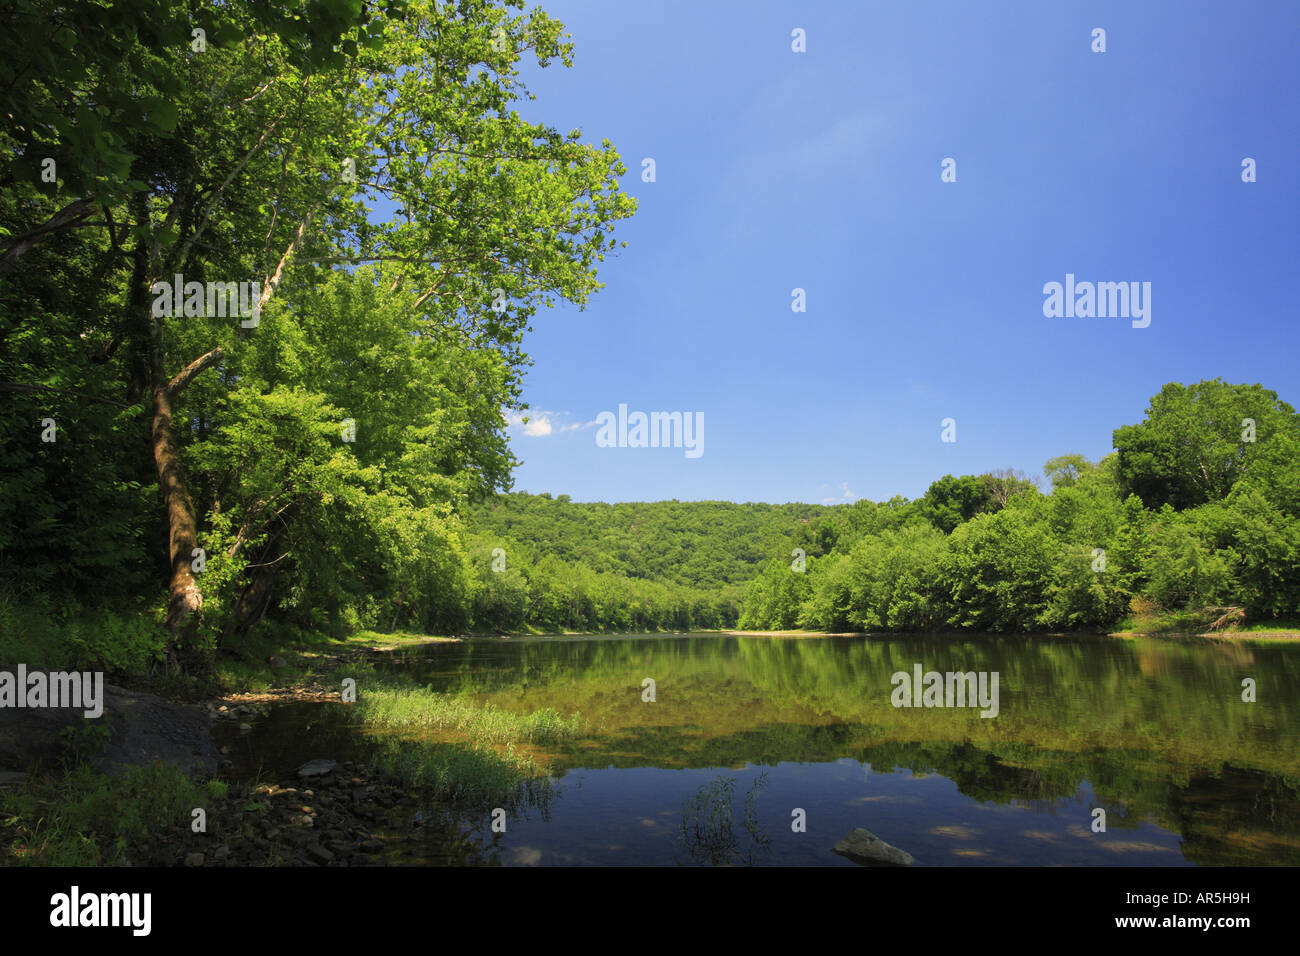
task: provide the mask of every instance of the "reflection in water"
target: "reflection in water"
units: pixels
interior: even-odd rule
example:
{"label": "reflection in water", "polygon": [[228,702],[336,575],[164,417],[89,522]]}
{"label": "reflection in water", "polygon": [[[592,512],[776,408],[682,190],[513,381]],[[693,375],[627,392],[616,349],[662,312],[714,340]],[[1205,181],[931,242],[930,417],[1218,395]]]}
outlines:
{"label": "reflection in water", "polygon": [[743,856],[740,849],[740,842],[732,821],[732,805],[736,778],[722,775],[715,778],[684,803],[678,838],[692,862],[716,866],[733,864],[739,861],[751,866],[755,865],[757,852],[770,851],[770,841],[759,828],[755,797],[765,785],[767,776],[765,772],[757,777],[747,793],[741,827],[749,840]]}
{"label": "reflection in water", "polygon": [[[1274,865],[1300,862],[1300,648],[1188,642],[964,635],[792,640],[697,636],[467,641],[382,655],[383,663],[441,691],[463,692],[518,713],[549,707],[588,719],[592,731],[572,743],[535,750],[540,763],[551,765],[557,791],[511,822],[507,834],[492,834],[479,810],[461,810],[457,829],[482,849],[482,861],[507,864],[745,862],[759,841],[721,861],[707,848],[726,844],[719,793],[708,789],[724,769],[751,779],[765,771],[763,799],[747,800],[746,820],[763,820],[772,836],[754,863],[839,865],[829,847],[855,826],[864,826],[928,865],[1169,863]],[[241,765],[298,764],[315,756],[362,758],[375,744],[345,725],[341,706],[315,705],[311,735],[302,736],[303,714],[276,715],[236,743]],[[984,719],[968,708],[893,708],[891,675],[920,663],[940,671],[999,672],[1001,704],[997,718]],[[696,809],[701,858],[680,837],[683,806]],[[428,860],[447,860],[441,841],[454,840],[430,827]],[[808,833],[790,834],[790,812],[795,806],[808,809]],[[1258,704],[1240,701],[1242,678],[1256,680]],[[641,682],[647,675],[657,681],[655,702],[642,701]],[[1105,809],[1107,832],[1092,832],[1092,810]]]}

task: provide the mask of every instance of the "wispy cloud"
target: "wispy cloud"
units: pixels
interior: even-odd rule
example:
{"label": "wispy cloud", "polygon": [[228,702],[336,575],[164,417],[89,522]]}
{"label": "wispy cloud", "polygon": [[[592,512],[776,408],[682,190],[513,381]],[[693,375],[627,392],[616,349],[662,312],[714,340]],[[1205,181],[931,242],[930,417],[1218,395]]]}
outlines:
{"label": "wispy cloud", "polygon": [[[841,482],[838,487],[842,490],[842,494],[835,496],[823,497],[821,501],[825,504],[833,504],[852,503],[861,497],[850,490],[846,482]],[[827,489],[832,486],[823,483],[820,489]]]}
{"label": "wispy cloud", "polygon": [[524,415],[509,411],[505,412],[504,416],[510,428],[521,430],[524,436],[536,438],[544,437],[554,434],[576,431],[591,427],[597,424],[594,420],[586,422],[564,420],[572,417],[571,413],[541,410],[536,410]]}
{"label": "wispy cloud", "polygon": [[738,163],[736,182],[745,186],[767,186],[779,183],[788,184],[790,180],[817,181],[833,171],[851,169],[861,165],[865,156],[871,154],[871,147],[888,127],[883,116],[861,112],[837,120],[819,132],[809,137],[795,137],[776,149],[742,156]]}

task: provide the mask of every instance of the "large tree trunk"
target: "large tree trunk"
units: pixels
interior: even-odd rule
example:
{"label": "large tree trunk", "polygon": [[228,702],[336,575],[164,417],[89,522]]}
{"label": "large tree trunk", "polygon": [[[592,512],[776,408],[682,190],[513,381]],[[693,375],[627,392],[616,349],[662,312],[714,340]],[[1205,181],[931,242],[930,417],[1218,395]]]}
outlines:
{"label": "large tree trunk", "polygon": [[153,415],[152,434],[155,463],[168,520],[170,568],[168,613],[166,622],[170,637],[167,652],[167,665],[174,673],[180,669],[180,660],[187,637],[195,623],[193,617],[202,607],[202,596],[191,569],[192,553],[197,541],[197,524],[193,504],[182,474],[174,428],[172,404],[174,397],[166,384],[158,383],[153,388]]}
{"label": "large tree trunk", "polygon": [[270,607],[275,583],[281,560],[285,556],[284,539],[289,525],[293,520],[298,510],[296,504],[291,504],[278,514],[278,524],[270,531],[257,563],[251,566],[250,578],[237,603],[228,634],[240,637],[246,636],[263,618]]}
{"label": "large tree trunk", "polygon": [[[172,405],[184,389],[197,375],[226,356],[220,345],[192,361],[170,381],[166,380],[162,317],[148,319],[150,338],[148,349],[152,389],[154,458],[169,525],[170,578],[167,623],[169,634],[166,656],[169,669],[179,673],[194,649],[190,646],[203,598],[192,571],[193,550],[197,545],[197,521],[193,503],[183,476]],[[266,612],[276,571],[272,566],[261,569],[241,599],[237,614],[240,626],[251,626]],[[257,305],[259,315],[282,279],[290,258],[307,230],[316,206],[302,220],[276,268],[263,287]],[[164,274],[156,245],[149,257],[155,277]],[[145,305],[144,291],[152,287],[153,280],[132,290],[142,309]],[[195,233],[176,258],[177,267],[182,266]],[[137,199],[138,221],[148,221],[145,209]]]}
{"label": "large tree trunk", "polygon": [[277,569],[274,565],[256,567],[236,606],[232,632],[239,637],[247,635],[261,620],[270,606]]}

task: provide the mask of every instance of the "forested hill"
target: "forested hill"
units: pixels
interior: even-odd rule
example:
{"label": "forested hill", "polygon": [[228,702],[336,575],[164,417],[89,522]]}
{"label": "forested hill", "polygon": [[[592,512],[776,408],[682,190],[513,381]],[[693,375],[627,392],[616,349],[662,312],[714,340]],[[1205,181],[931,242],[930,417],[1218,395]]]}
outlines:
{"label": "forested hill", "polygon": [[828,514],[833,507],[807,504],[734,503],[718,501],[684,502],[675,500],[631,503],[574,502],[566,495],[520,493],[507,494],[472,509],[467,522],[473,535],[486,539],[498,538],[522,548],[531,562],[548,555],[568,564],[581,564],[597,572],[610,572],[633,578],[647,578],[705,590],[748,583],[771,557],[804,526]]}

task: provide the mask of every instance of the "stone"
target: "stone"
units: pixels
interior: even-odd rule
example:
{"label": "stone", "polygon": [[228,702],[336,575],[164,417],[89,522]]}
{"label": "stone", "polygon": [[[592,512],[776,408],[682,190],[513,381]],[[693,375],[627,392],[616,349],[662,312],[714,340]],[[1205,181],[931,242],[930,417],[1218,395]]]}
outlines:
{"label": "stone", "polygon": [[332,772],[336,769],[337,765],[336,761],[324,759],[317,759],[307,762],[296,770],[299,777],[308,778],[319,776],[323,776]]}
{"label": "stone", "polygon": [[0,770],[25,770],[34,765],[56,766],[65,755],[68,741],[65,728],[79,729],[90,723],[107,730],[101,749],[91,757],[91,766],[98,772],[114,775],[132,766],[147,765],[156,760],[177,765],[185,772],[200,777],[211,776],[218,768],[219,757],[207,713],[201,707],[173,703],[151,694],[103,684],[102,716],[87,722],[82,708],[0,708]]}
{"label": "stone", "polygon": [[855,828],[832,848],[834,852],[863,865],[911,865],[915,860],[910,854],[883,841],[864,828]]}
{"label": "stone", "polygon": [[323,865],[334,860],[334,854],[327,849],[315,844],[306,847],[305,851],[310,858],[316,862]]}
{"label": "stone", "polygon": [[204,854],[200,852],[194,852],[186,855],[184,861],[184,865],[188,867],[201,867],[204,863]]}

